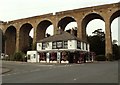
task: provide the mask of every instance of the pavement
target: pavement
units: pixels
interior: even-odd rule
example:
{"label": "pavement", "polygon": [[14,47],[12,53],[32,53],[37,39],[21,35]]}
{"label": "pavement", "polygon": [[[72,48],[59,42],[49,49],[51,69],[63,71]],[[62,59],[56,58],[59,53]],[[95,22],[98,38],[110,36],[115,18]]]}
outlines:
{"label": "pavement", "polygon": [[0,74],[4,74],[11,71],[11,69],[4,67],[0,67]]}

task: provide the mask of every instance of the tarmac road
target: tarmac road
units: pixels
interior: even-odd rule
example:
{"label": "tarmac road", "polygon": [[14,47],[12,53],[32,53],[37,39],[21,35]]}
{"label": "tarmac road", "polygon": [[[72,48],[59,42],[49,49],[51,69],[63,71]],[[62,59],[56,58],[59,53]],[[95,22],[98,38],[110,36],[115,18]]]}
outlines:
{"label": "tarmac road", "polygon": [[31,63],[13,62],[3,61],[3,66],[11,69],[11,72],[6,73],[2,75],[2,82],[5,83],[118,83],[118,63],[117,61],[113,62],[97,62],[93,63],[79,64],[68,64],[64,65],[56,64],[49,64]]}

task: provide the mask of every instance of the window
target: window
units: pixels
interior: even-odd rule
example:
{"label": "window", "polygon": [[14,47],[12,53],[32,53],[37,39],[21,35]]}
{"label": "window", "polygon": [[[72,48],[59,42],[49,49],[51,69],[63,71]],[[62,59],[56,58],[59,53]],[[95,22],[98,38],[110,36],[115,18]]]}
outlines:
{"label": "window", "polygon": [[68,47],[68,42],[66,41],[64,41],[64,48],[67,49]]}
{"label": "window", "polygon": [[88,50],[88,44],[86,42],[86,50]]}
{"label": "window", "polygon": [[46,53],[40,53],[39,56],[40,54],[40,59],[39,57],[40,61],[46,61]]}
{"label": "window", "polygon": [[36,57],[35,53],[34,56],[33,54],[34,58]]}
{"label": "window", "polygon": [[84,42],[82,42],[82,47],[84,51]]}
{"label": "window", "polygon": [[39,42],[38,46],[41,47],[40,43]]}
{"label": "window", "polygon": [[57,44],[57,48],[63,48],[63,42],[62,41],[58,41]]}
{"label": "window", "polygon": [[42,43],[42,49],[45,49],[46,47],[46,43]]}
{"label": "window", "polygon": [[30,55],[29,56],[28,54],[27,59],[30,60]]}
{"label": "window", "polygon": [[52,44],[52,48],[55,49],[56,49],[56,42],[53,42]]}
{"label": "window", "polygon": [[79,41],[77,41],[77,48],[80,49],[81,49],[81,42]]}
{"label": "window", "polygon": [[52,52],[50,57],[50,61],[56,61],[57,59],[57,53],[53,52]]}
{"label": "window", "polygon": [[66,50],[68,47],[68,42],[66,41],[56,41],[58,42],[53,42],[52,44],[52,48],[55,49],[65,48]]}

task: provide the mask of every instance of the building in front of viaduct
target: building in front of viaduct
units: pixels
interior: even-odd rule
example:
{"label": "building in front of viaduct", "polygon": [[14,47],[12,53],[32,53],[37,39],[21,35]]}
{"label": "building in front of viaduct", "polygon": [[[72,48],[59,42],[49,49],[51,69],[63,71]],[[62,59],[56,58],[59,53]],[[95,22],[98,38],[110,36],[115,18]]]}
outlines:
{"label": "building in front of viaduct", "polygon": [[58,12],[57,11],[54,15],[53,13],[37,16],[21,19],[5,22],[1,22],[0,24],[0,28],[3,32],[3,35],[5,40],[3,44],[3,50],[6,54],[11,55],[15,52],[19,51],[23,51],[30,46],[29,43],[30,42],[29,38],[29,34],[32,28],[33,30],[34,28],[33,46],[34,48],[36,43],[36,42],[44,38],[45,38],[45,33],[47,28],[51,25],[53,25],[54,30],[54,34],[57,34],[57,31],[59,27],[63,30],[64,30],[68,23],[75,21],[77,24],[77,37],[82,40],[86,40],[86,27],[89,22],[94,19],[100,19],[104,21],[105,23],[105,41],[106,47],[105,51],[106,55],[111,54],[112,54],[112,45],[111,28],[111,24],[114,19],[120,16],[120,3],[112,3],[114,4],[109,4],[97,6],[84,8],[77,9],[64,11]]}

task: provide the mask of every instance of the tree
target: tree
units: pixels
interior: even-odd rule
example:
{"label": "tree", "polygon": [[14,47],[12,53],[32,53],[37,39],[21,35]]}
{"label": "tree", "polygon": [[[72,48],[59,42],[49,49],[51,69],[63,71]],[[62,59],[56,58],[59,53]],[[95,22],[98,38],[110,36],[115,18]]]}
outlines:
{"label": "tree", "polygon": [[51,35],[47,33],[46,36],[46,37],[50,37]]}
{"label": "tree", "polygon": [[116,44],[117,42],[117,40],[113,40],[113,42],[111,43]]}
{"label": "tree", "polygon": [[120,46],[118,46],[119,50],[118,53],[119,51],[119,60],[120,58]]}
{"label": "tree", "polygon": [[98,29],[93,32],[92,33],[98,36],[105,36],[105,33],[101,30],[103,29]]}
{"label": "tree", "polygon": [[120,59],[119,52],[119,46],[117,44],[113,44],[113,56],[114,60],[116,60]]}
{"label": "tree", "polygon": [[73,34],[75,36],[77,36],[77,27],[74,27],[71,29],[66,30],[66,32]]}
{"label": "tree", "polygon": [[88,36],[88,41],[90,44],[90,50],[94,52],[98,55],[105,55],[105,33],[101,30],[103,29],[99,29],[95,30],[94,32],[91,32],[95,35],[91,36]]}
{"label": "tree", "polygon": [[[103,29],[98,29],[94,31],[93,34],[95,35],[91,36],[88,36],[88,41],[90,44],[90,50],[94,52],[98,55],[105,55],[105,33],[101,30]],[[109,54],[107,55],[110,56],[112,57],[109,59],[113,60],[117,60],[120,59],[120,46],[119,46],[116,44],[117,40],[113,40],[113,46],[112,44],[113,52],[113,56]]]}
{"label": "tree", "polygon": [[29,41],[27,45],[27,46],[24,47],[22,52],[26,54],[28,50],[32,50],[33,43],[33,39],[30,35],[29,37]]}
{"label": "tree", "polygon": [[116,60],[120,59],[119,46],[115,43],[117,43],[117,40],[113,40],[113,42],[111,43],[113,43],[112,47],[113,51],[113,56],[114,60]]}

